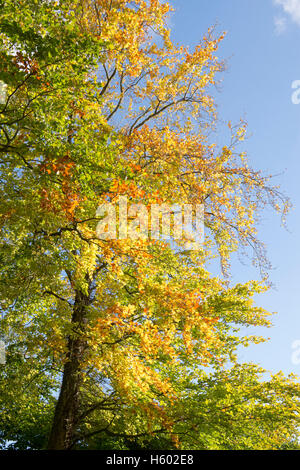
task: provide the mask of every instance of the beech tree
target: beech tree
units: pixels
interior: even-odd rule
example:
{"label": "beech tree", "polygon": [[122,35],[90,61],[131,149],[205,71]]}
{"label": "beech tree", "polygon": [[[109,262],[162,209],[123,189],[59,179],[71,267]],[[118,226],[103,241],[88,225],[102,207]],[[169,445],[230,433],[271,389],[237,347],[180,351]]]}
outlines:
{"label": "beech tree", "polygon": [[[67,0],[60,2],[6,0],[1,2],[1,80],[7,85],[6,98],[0,107],[1,115],[1,281],[2,333],[7,341],[7,365],[1,367],[3,396],[1,406],[5,413],[1,439],[21,442],[18,436],[24,432],[33,446],[47,446],[42,437],[33,442],[30,422],[42,423],[48,449],[95,448],[107,439],[121,447],[133,441],[139,446],[158,445],[158,436],[171,447],[192,448],[276,448],[297,438],[299,385],[294,377],[277,376],[264,383],[259,367],[238,363],[236,351],[239,346],[264,340],[259,337],[238,335],[239,325],[270,326],[269,314],[254,304],[253,295],[266,289],[264,281],[229,287],[227,277],[231,252],[249,247],[262,270],[267,266],[263,246],[257,238],[257,215],[268,204],[285,216],[289,205],[268,177],[250,167],[245,153],[237,150],[246,133],[245,123],[229,127],[229,141],[219,148],[212,139],[218,123],[214,102],[210,92],[225,64],[215,56],[223,34],[217,36],[212,28],[194,50],[172,44],[166,21],[172,7],[157,0]],[[108,202],[116,205],[124,195],[131,204],[204,205],[205,240],[201,250],[184,250],[185,240],[176,240],[176,246],[150,237],[102,239],[97,236],[97,207]],[[207,261],[218,256],[223,268],[219,277],[213,277],[206,268]],[[18,422],[21,409],[25,419]]]}

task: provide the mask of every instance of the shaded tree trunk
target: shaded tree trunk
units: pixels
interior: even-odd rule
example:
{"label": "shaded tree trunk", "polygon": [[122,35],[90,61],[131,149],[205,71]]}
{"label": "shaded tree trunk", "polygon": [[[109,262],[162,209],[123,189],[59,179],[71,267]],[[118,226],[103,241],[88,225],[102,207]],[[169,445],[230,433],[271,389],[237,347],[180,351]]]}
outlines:
{"label": "shaded tree trunk", "polygon": [[82,360],[86,347],[86,342],[84,338],[84,334],[86,322],[86,307],[89,303],[89,296],[79,291],[76,292],[72,318],[72,331],[75,333],[69,336],[68,343],[68,347],[67,360],[64,366],[63,377],[58,400],[56,406],[47,448],[51,450],[57,450],[70,449],[74,441],[74,436],[78,422],[79,410],[80,403],[79,398],[81,379],[81,368]]}

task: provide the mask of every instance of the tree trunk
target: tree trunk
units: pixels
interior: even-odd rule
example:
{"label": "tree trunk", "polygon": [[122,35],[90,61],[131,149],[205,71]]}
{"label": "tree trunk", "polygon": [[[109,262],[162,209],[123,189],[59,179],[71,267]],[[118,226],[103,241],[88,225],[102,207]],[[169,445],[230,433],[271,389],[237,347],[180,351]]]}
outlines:
{"label": "tree trunk", "polygon": [[55,412],[47,448],[50,450],[57,450],[70,449],[74,441],[74,436],[78,422],[79,408],[80,404],[79,399],[81,380],[81,368],[82,360],[86,347],[86,342],[84,338],[84,334],[86,322],[86,307],[89,303],[89,297],[80,291],[76,291],[75,299],[72,318],[72,331],[75,333],[68,338],[68,347],[67,360],[64,367],[62,383],[58,400],[56,405]]}

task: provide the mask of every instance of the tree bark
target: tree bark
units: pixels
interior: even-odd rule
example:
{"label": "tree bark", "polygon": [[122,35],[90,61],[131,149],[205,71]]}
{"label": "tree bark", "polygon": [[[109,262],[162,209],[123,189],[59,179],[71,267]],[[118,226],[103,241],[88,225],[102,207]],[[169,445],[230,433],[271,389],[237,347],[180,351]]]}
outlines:
{"label": "tree bark", "polygon": [[86,321],[86,308],[89,303],[89,296],[84,294],[80,291],[76,291],[72,317],[72,329],[74,333],[68,337],[68,346],[67,359],[64,366],[62,382],[58,400],[56,406],[47,448],[50,450],[58,450],[71,449],[74,440],[74,436],[78,422],[79,410],[80,403],[79,399],[81,380],[81,368],[82,360],[86,347],[86,341],[84,336]]}

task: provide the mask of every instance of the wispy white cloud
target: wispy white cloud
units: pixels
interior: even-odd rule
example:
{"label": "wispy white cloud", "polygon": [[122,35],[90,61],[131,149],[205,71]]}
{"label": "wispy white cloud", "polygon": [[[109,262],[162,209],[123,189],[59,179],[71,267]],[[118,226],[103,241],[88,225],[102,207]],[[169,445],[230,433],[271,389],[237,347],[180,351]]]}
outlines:
{"label": "wispy white cloud", "polygon": [[284,33],[287,27],[287,21],[285,17],[281,16],[278,16],[274,18],[274,22],[276,34],[280,35],[280,34]]}
{"label": "wispy white cloud", "polygon": [[[273,0],[274,4],[282,7],[287,16],[289,16],[292,21],[300,26],[300,0]],[[281,24],[277,22],[279,29],[283,27],[279,25]],[[275,23],[275,28],[276,26],[276,17],[274,21]],[[279,17],[280,19],[284,17]]]}

